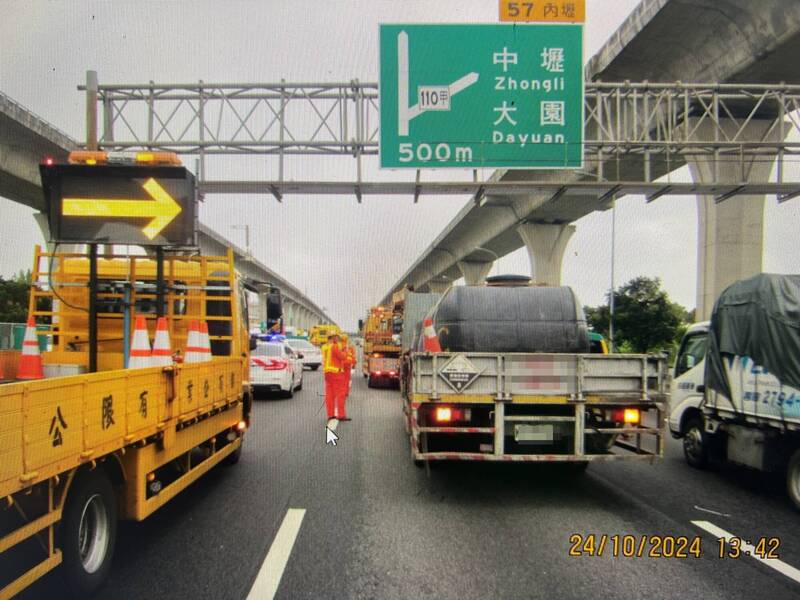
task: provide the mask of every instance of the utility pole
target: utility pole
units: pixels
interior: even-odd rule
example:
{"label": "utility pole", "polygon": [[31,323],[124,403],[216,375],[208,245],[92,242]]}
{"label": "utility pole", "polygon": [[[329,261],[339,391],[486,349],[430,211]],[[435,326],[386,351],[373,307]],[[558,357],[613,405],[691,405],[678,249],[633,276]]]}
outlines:
{"label": "utility pole", "polygon": [[609,349],[611,353],[615,352],[614,329],[614,313],[615,305],[614,300],[615,278],[615,240],[616,218],[616,198],[613,198],[611,208],[612,217],[611,238],[611,264],[609,304]]}

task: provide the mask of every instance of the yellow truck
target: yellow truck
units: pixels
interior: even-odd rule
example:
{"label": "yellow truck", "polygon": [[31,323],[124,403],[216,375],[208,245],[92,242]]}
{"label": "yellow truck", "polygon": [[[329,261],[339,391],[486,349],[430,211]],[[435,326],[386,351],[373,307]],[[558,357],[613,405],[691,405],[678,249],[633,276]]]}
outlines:
{"label": "yellow truck", "polygon": [[363,324],[362,334],[364,339],[364,347],[362,369],[363,376],[367,379],[368,387],[374,387],[379,384],[394,385],[398,384],[400,372],[400,355],[401,349],[399,336],[394,333],[394,312],[392,308],[380,306],[372,308]]}
{"label": "yellow truck", "polygon": [[[60,566],[72,591],[80,598],[100,588],[110,570],[118,519],[142,521],[215,466],[238,462],[252,402],[248,375],[250,343],[247,328],[247,307],[242,282],[234,268],[233,256],[201,256],[179,253],[164,255],[161,270],[152,257],[103,254],[97,261],[97,311],[96,372],[89,372],[88,334],[89,264],[85,254],[51,253],[36,249],[30,298],[30,315],[49,328],[37,332],[52,341],[42,358],[45,379],[0,385],[0,598],[10,598],[52,569]],[[173,351],[186,352],[190,320],[205,321],[209,327],[212,358],[205,362],[133,369],[125,369],[134,316],[145,316],[151,338],[159,312],[167,319]]]}
{"label": "yellow truck", "polygon": [[309,340],[311,343],[317,346],[321,346],[326,343],[329,336],[333,334],[341,334],[340,328],[336,325],[330,324],[325,324],[323,325],[318,325],[314,326],[310,329]]}

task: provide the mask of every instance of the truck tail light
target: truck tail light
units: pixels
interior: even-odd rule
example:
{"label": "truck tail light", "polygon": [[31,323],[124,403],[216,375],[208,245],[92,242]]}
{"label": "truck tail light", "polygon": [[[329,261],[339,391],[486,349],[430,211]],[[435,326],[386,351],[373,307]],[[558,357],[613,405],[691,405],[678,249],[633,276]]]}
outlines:
{"label": "truck tail light", "polygon": [[434,409],[433,414],[434,420],[438,423],[445,423],[469,421],[471,417],[471,412],[469,409],[465,410],[449,406],[438,406]]}
{"label": "truck tail light", "polygon": [[617,423],[631,424],[634,425],[639,423],[641,418],[640,410],[636,408],[626,408],[620,409],[613,410],[610,414],[612,420]]}
{"label": "truck tail light", "polygon": [[453,418],[453,412],[452,408],[448,407],[437,407],[435,411],[435,420],[438,422],[450,422]]}
{"label": "truck tail light", "polygon": [[623,414],[623,419],[624,423],[629,424],[638,424],[640,421],[640,411],[635,408],[625,408]]}

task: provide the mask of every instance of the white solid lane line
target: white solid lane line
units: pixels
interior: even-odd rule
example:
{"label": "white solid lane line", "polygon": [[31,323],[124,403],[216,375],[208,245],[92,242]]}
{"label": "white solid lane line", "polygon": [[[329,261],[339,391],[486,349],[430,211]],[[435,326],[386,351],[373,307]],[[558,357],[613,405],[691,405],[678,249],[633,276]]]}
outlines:
{"label": "white solid lane line", "polygon": [[287,512],[253,585],[248,595],[248,600],[272,600],[276,593],[282,576],[301,526],[306,509],[290,508]]}
{"label": "white solid lane line", "polygon": [[755,554],[755,547],[734,535],[726,531],[707,521],[691,521],[692,524],[708,532],[717,538],[724,538],[729,541],[733,537],[741,540],[740,547],[743,553],[749,553],[749,556],[781,573],[796,582],[800,583],[800,570],[785,563],[779,559],[769,558],[762,558]]}

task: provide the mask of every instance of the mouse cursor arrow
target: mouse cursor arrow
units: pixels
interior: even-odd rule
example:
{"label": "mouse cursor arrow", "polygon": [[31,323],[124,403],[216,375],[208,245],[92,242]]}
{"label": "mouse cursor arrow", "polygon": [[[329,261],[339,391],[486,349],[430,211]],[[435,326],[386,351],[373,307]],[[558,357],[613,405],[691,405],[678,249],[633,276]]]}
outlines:
{"label": "mouse cursor arrow", "polygon": [[328,427],[326,427],[326,444],[330,444],[336,446],[338,438],[335,432]]}

